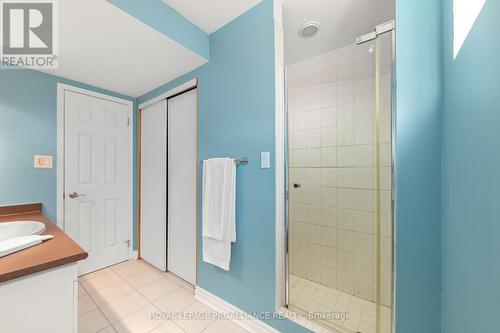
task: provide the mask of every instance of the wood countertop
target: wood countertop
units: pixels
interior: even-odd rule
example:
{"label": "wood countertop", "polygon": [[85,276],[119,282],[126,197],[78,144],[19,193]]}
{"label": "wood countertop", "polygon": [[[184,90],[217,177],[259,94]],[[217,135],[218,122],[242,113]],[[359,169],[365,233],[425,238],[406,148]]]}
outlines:
{"label": "wood countertop", "polygon": [[0,283],[28,275],[71,263],[87,258],[88,254],[75,242],[45,216],[41,212],[41,205],[35,204],[23,205],[0,207],[0,223],[19,220],[32,220],[41,222],[46,225],[46,229],[42,234],[49,234],[55,237],[42,243],[0,258]]}

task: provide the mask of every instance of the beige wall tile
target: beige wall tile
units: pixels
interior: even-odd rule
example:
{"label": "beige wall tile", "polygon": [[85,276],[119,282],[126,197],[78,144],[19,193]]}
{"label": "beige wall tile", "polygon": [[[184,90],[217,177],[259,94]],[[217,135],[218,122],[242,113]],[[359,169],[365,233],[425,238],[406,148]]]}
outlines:
{"label": "beige wall tile", "polygon": [[356,254],[354,256],[354,278],[361,278],[373,280],[375,279],[375,261],[374,257]]}
{"label": "beige wall tile", "polygon": [[323,266],[331,268],[336,268],[336,259],[337,253],[335,248],[325,247],[327,246],[321,246],[321,262],[320,262]]}
{"label": "beige wall tile", "polygon": [[[336,270],[332,268],[326,266],[322,266],[321,271],[321,284],[332,288],[336,288],[336,281],[337,277]],[[320,302],[318,302],[319,306]]]}
{"label": "beige wall tile", "polygon": [[374,82],[373,78],[366,78],[364,79],[360,79],[355,81],[354,88],[354,98],[356,102],[365,101],[373,101],[374,97]]}
{"label": "beige wall tile", "polygon": [[374,166],[374,159],[375,155],[374,150],[374,146],[372,145],[358,145],[354,146],[354,165],[357,166]]}
{"label": "beige wall tile", "polygon": [[325,168],[328,167],[336,167],[337,165],[337,148],[321,148],[320,157],[320,162],[316,166]]}
{"label": "beige wall tile", "polygon": [[352,122],[346,124],[344,120],[344,124],[339,124],[337,127],[337,146],[352,146],[354,143],[354,130]]}
{"label": "beige wall tile", "polygon": [[363,101],[359,101],[354,104],[354,123],[373,123],[374,121],[374,104],[372,100],[367,100]]}
{"label": "beige wall tile", "polygon": [[355,191],[354,189],[354,210],[373,211],[374,209],[374,192],[375,191],[371,190],[356,189]]}
{"label": "beige wall tile", "polygon": [[352,167],[354,164],[354,151],[353,146],[345,146],[341,147],[337,147],[337,166],[340,167]]}
{"label": "beige wall tile", "polygon": [[337,226],[338,229],[353,231],[354,229],[354,224],[353,211],[349,209],[342,209],[338,208],[336,212]]}
{"label": "beige wall tile", "polygon": [[352,272],[349,272],[337,270],[337,289],[345,292],[351,294],[353,294],[354,284]]}
{"label": "beige wall tile", "polygon": [[307,147],[310,148],[320,148],[321,146],[321,132],[320,128],[316,128],[307,131]]}
{"label": "beige wall tile", "polygon": [[373,257],[374,255],[374,237],[373,235],[357,232],[356,234],[355,232],[354,243],[355,253]]}
{"label": "beige wall tile", "polygon": [[343,188],[338,188],[337,191],[337,208],[350,209],[354,208],[353,207],[353,198],[354,192],[353,194],[353,189]]}
{"label": "beige wall tile", "polygon": [[335,222],[337,221],[336,216],[336,208],[328,207],[320,207],[320,223],[322,226],[331,227],[336,227],[337,223]]}
{"label": "beige wall tile", "polygon": [[354,249],[354,233],[351,231],[344,230],[338,229],[337,232],[337,247],[339,250],[343,250],[352,252]]}
{"label": "beige wall tile", "polygon": [[338,168],[337,169],[337,179],[336,184],[337,182],[337,187],[348,188],[353,188],[354,182],[354,168],[350,167],[340,167]]}
{"label": "beige wall tile", "polygon": [[320,90],[319,95],[320,93],[319,103],[320,101],[320,107],[323,108],[334,106],[337,104],[337,88],[336,84],[332,83],[330,84],[324,85]]}
{"label": "beige wall tile", "polygon": [[354,141],[356,145],[374,144],[374,124],[372,123],[357,123],[355,124],[354,125]]}
{"label": "beige wall tile", "polygon": [[363,211],[356,210],[355,212],[354,210],[354,230],[357,232],[369,234],[374,234],[374,214],[373,212]]}
{"label": "beige wall tile", "polygon": [[337,198],[338,194],[337,193],[338,189],[334,188],[331,188],[325,187],[320,189],[321,194],[321,198],[320,202],[321,206],[326,207],[336,207],[337,205]]}
{"label": "beige wall tile", "polygon": [[[314,187],[318,187],[322,186],[321,179],[321,169],[319,168],[307,168],[306,171],[307,175],[306,180],[307,178],[306,184],[301,184],[304,185],[312,186]],[[300,180],[299,183],[301,183]]]}
{"label": "beige wall tile", "polygon": [[335,168],[322,168],[320,169],[321,181],[321,186],[324,187],[336,187],[337,169]]}
{"label": "beige wall tile", "polygon": [[320,127],[323,128],[331,128],[337,126],[336,117],[337,110],[336,112],[336,107],[332,106],[333,107],[324,108],[320,110],[320,118],[321,122]]}
{"label": "beige wall tile", "polygon": [[321,230],[321,245],[322,245],[334,248],[337,246],[337,229],[335,228],[322,227]]}
{"label": "beige wall tile", "polygon": [[354,99],[354,85],[352,81],[346,81],[337,85],[337,105],[339,105],[353,103]]}
{"label": "beige wall tile", "polygon": [[374,183],[375,169],[374,167],[355,167],[354,170],[354,187],[358,189],[374,189],[375,181]]}
{"label": "beige wall tile", "polygon": [[337,144],[336,138],[337,128],[335,127],[324,127],[320,129],[320,136],[321,146],[322,148],[331,147],[335,147]]}
{"label": "beige wall tile", "polygon": [[338,126],[343,125],[352,125],[354,121],[354,104],[350,103],[346,103],[348,104],[343,104],[338,106],[337,109],[337,122]]}

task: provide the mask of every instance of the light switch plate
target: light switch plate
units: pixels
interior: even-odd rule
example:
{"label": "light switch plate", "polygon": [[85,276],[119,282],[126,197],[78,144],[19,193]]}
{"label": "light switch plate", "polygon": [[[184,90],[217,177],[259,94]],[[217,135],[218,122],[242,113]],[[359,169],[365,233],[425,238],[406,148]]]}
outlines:
{"label": "light switch plate", "polygon": [[261,152],[261,168],[265,169],[269,169],[270,167],[270,152]]}
{"label": "light switch plate", "polygon": [[53,164],[53,159],[51,155],[35,155],[34,158],[34,168],[52,168]]}

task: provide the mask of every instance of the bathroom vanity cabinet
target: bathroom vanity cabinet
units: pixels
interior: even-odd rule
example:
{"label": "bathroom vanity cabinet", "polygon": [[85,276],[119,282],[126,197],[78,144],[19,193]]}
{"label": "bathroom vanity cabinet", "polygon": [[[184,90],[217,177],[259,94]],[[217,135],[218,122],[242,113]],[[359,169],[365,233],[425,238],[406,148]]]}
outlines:
{"label": "bathroom vanity cabinet", "polygon": [[78,298],[77,279],[77,264],[73,263],[33,274],[0,284],[0,328],[0,332],[19,333],[31,332],[44,333],[63,333],[70,332],[77,333],[77,302]]}
{"label": "bathroom vanity cabinet", "polygon": [[46,229],[42,234],[52,235],[55,237],[40,244],[0,258],[0,332],[17,333],[35,332],[40,333],[77,333],[78,277],[78,261],[84,259],[89,255],[67,235],[45,216],[41,214],[41,205],[23,205],[12,207],[0,207],[0,223],[20,221],[39,221],[45,224]]}

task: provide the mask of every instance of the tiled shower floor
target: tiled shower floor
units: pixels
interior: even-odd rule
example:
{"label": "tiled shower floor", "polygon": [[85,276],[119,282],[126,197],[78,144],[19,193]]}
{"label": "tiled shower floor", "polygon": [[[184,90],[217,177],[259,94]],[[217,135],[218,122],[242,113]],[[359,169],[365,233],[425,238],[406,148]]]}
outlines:
{"label": "tiled shower floor", "polygon": [[[289,299],[289,308],[293,311],[330,313],[334,312],[351,314],[349,320],[330,319],[322,322],[330,328],[340,332],[352,332],[375,333],[375,326],[376,308],[375,303],[322,285],[295,275],[290,274]],[[391,333],[391,309],[385,306],[381,306],[381,328],[380,333]]]}

